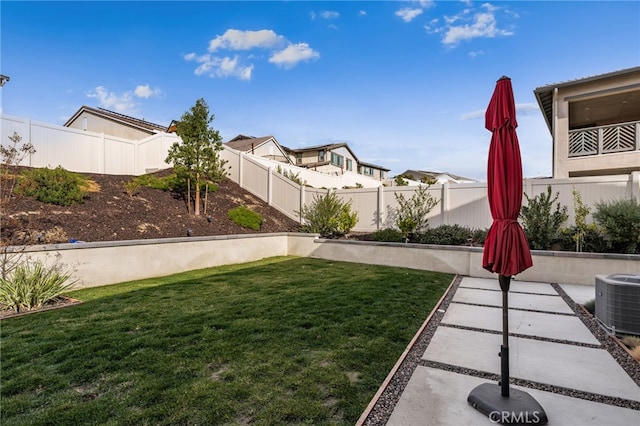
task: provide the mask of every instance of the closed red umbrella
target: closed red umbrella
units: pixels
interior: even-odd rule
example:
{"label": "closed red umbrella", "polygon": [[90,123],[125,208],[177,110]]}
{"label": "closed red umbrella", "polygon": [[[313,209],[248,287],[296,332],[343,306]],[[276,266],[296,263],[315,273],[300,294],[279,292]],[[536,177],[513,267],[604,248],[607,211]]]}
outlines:
{"label": "closed red umbrella", "polygon": [[488,158],[487,177],[487,189],[489,206],[492,214],[493,222],[485,241],[482,267],[497,274],[502,294],[503,342],[499,355],[501,359],[501,380],[498,387],[493,384],[482,384],[473,389],[468,397],[468,402],[496,422],[503,423],[547,424],[548,420],[544,410],[528,393],[515,389],[510,390],[509,385],[508,310],[508,294],[511,278],[532,266],[532,260],[526,236],[517,220],[520,212],[523,192],[521,155],[516,130],[517,125],[515,104],[511,80],[507,77],[503,77],[498,80],[485,115],[485,126],[492,134]]}
{"label": "closed red umbrella", "polygon": [[485,115],[485,127],[492,132],[487,171],[488,199],[493,221],[485,241],[483,257],[483,267],[488,270],[509,277],[517,274],[532,266],[532,261],[527,239],[517,220],[521,209],[523,187],[521,157],[516,130],[517,124],[515,106],[511,81],[508,77],[502,77],[497,84]]}

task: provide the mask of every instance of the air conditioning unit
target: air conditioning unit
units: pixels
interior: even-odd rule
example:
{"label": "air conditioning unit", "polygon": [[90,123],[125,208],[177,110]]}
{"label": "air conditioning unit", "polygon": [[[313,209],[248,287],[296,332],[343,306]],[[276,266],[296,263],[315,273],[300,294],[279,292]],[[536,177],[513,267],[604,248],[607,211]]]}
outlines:
{"label": "air conditioning unit", "polygon": [[596,275],[596,285],[595,316],[599,323],[611,334],[629,334],[640,335],[640,275],[628,274],[613,274],[608,276],[600,275]]}

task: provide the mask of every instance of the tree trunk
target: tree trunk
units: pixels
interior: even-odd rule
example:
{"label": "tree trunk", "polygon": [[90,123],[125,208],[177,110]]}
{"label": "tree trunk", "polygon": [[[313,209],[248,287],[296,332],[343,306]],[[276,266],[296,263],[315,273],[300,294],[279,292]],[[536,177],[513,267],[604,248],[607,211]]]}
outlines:
{"label": "tree trunk", "polygon": [[191,196],[190,181],[191,181],[190,177],[187,177],[187,200],[188,214],[191,214]]}
{"label": "tree trunk", "polygon": [[194,214],[197,216],[200,215],[200,173],[196,171],[196,178],[195,187],[196,185],[195,194],[195,210]]}

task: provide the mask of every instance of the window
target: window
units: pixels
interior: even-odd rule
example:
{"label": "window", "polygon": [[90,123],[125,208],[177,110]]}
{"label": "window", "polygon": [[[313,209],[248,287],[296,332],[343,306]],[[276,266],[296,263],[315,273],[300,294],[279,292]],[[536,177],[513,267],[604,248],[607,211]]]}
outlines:
{"label": "window", "polygon": [[324,162],[325,160],[325,151],[323,150],[319,151],[318,152],[318,162]]}
{"label": "window", "polygon": [[351,159],[347,159],[346,168],[347,170],[352,171],[353,169],[353,163]]}
{"label": "window", "polygon": [[296,164],[301,164],[302,162],[302,153],[296,153]]}
{"label": "window", "polygon": [[344,164],[344,157],[340,155],[335,153],[331,153],[331,164],[337,166],[341,168]]}
{"label": "window", "polygon": [[365,175],[369,176],[373,176],[374,174],[373,168],[365,166],[363,166],[362,169],[362,174]]}

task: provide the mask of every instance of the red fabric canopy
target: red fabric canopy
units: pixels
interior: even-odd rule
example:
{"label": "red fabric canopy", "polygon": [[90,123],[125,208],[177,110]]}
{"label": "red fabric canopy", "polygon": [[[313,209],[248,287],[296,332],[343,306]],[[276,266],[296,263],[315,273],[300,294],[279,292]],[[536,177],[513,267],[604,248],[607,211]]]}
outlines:
{"label": "red fabric canopy", "polygon": [[523,188],[521,156],[516,131],[517,124],[515,106],[511,81],[508,77],[502,77],[497,83],[485,115],[485,126],[492,134],[488,158],[487,179],[488,199],[493,221],[485,241],[483,256],[483,268],[505,276],[513,276],[532,266],[532,260],[526,236],[517,220],[521,209]]}

